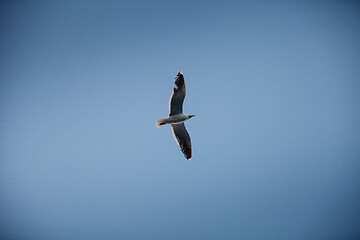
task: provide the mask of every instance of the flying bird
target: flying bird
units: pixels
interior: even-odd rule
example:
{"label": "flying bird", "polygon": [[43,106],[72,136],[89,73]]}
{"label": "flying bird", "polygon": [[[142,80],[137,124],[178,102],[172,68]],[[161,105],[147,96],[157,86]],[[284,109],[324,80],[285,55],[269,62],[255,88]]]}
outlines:
{"label": "flying bird", "polygon": [[176,86],[173,90],[173,92],[170,98],[169,105],[169,118],[159,119],[156,122],[156,127],[158,128],[167,124],[171,124],[172,130],[173,135],[186,159],[191,160],[192,156],[192,148],[191,143],[190,136],[185,127],[184,122],[195,116],[196,115],[187,114],[183,113],[183,105],[184,99],[186,95],[186,90],[184,78],[182,71],[180,71],[177,75],[174,82]]}

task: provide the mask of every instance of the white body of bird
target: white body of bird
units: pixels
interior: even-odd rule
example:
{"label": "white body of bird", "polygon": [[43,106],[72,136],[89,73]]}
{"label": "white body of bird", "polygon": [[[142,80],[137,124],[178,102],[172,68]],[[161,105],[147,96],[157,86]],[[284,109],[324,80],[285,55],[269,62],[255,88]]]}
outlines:
{"label": "white body of bird", "polygon": [[156,122],[156,127],[158,128],[167,124],[178,124],[183,122],[189,119],[195,115],[181,113],[179,114],[173,115],[163,119],[158,119]]}

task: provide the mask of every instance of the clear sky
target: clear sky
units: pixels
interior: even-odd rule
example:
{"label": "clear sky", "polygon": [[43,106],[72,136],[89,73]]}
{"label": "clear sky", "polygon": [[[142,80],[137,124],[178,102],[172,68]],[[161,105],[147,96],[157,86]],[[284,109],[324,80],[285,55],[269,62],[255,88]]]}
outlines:
{"label": "clear sky", "polygon": [[[360,239],[360,231],[360,3],[354,1],[202,1],[1,1],[0,9],[0,238],[13,240],[114,239],[336,239]],[[181,69],[184,73],[187,89],[183,112],[197,115],[186,123],[193,144],[193,160],[187,161],[182,155],[167,125],[157,130],[154,120],[167,116],[169,99],[176,74]]]}

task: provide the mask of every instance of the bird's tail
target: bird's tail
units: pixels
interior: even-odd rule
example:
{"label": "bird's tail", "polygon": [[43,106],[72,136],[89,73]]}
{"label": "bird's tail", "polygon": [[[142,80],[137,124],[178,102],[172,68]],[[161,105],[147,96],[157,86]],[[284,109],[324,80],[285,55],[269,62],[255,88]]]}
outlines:
{"label": "bird's tail", "polygon": [[156,120],[156,127],[158,128],[165,125],[166,124],[166,120],[168,119],[160,119]]}

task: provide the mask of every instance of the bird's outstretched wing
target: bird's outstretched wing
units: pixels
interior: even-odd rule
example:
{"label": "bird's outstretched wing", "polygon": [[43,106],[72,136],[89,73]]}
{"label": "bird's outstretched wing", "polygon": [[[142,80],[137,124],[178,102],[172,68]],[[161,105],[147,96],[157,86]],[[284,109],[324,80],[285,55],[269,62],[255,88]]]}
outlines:
{"label": "bird's outstretched wing", "polygon": [[181,150],[185,157],[189,160],[191,160],[192,156],[192,150],[190,136],[185,127],[184,123],[179,123],[181,124],[171,124],[172,128],[172,131],[173,135],[181,149]]}
{"label": "bird's outstretched wing", "polygon": [[183,104],[186,93],[186,89],[185,84],[183,73],[180,71],[175,79],[175,81],[176,89],[174,86],[173,92],[170,98],[169,105],[169,116],[170,116],[182,113],[183,112],[182,109]]}

